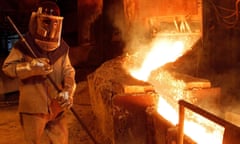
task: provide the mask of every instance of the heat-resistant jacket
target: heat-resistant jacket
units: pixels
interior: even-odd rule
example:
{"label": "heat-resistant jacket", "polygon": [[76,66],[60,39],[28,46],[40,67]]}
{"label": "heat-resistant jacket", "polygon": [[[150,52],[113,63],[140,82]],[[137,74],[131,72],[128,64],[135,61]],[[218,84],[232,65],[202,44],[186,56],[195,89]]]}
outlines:
{"label": "heat-resistant jacket", "polygon": [[[52,99],[58,95],[59,91],[57,90],[46,76],[34,76],[24,79],[19,79],[19,94],[20,92],[19,101],[19,112],[32,113],[42,113],[46,114],[50,111],[50,106]],[[71,96],[73,96],[75,89],[75,71],[70,62],[68,54],[69,50],[69,46],[62,40],[60,46],[56,50],[49,52],[41,52],[40,48],[33,42],[33,39],[28,33],[25,37],[32,50],[37,57],[44,57],[49,59],[51,64],[53,68],[53,72],[48,75],[53,80],[56,85],[62,89],[70,91]],[[13,78],[18,78],[16,71],[16,64],[19,63],[29,61],[36,56],[33,55],[22,41],[18,41],[11,50],[10,53],[3,63],[2,68],[3,72],[7,75]]]}

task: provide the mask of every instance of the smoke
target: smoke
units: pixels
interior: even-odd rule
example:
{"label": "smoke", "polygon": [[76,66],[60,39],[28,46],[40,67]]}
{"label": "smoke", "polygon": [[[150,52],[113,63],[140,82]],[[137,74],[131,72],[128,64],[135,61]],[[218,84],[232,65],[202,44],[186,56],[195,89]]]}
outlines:
{"label": "smoke", "polygon": [[132,53],[137,51],[138,50],[143,48],[146,42],[146,34],[148,31],[144,25],[143,26],[143,22],[137,22],[136,17],[137,13],[134,2],[125,0],[123,4],[121,1],[112,2],[110,5],[107,9],[107,14],[111,24],[113,24],[114,29],[119,31],[121,39],[125,44],[126,45],[124,50],[124,53]]}

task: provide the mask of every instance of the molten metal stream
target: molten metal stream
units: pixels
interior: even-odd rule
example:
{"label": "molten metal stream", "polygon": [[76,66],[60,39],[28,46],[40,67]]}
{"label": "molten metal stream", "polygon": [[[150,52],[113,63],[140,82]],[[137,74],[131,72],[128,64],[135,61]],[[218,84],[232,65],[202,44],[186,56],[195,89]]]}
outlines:
{"label": "molten metal stream", "polygon": [[[227,125],[229,126],[233,126],[234,128],[234,125],[228,122],[223,119],[220,118],[205,110],[192,104],[187,102],[184,100],[179,100],[179,127],[178,140],[178,144],[183,144],[184,130],[184,126],[185,112],[185,108],[187,108],[196,113],[199,114],[204,117],[224,127]],[[219,138],[219,143],[223,142],[222,141],[222,138]],[[201,139],[205,139],[207,138],[203,138]],[[206,140],[209,141],[209,140],[210,139]],[[216,143],[218,143],[217,140]]]}

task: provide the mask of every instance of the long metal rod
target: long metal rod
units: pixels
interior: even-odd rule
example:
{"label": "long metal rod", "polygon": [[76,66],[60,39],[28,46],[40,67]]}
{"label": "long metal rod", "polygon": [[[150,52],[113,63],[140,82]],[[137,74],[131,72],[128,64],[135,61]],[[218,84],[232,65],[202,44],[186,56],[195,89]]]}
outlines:
{"label": "long metal rod", "polygon": [[183,144],[184,138],[184,120],[185,110],[183,105],[179,105],[179,120],[178,129],[178,133],[177,142],[178,140],[177,144]]}
{"label": "long metal rod", "polygon": [[88,129],[87,127],[81,119],[77,113],[74,108],[70,107],[72,108],[70,108],[72,112],[82,126],[83,128],[87,133],[90,137],[94,143],[94,144],[98,144],[98,143],[94,137]]}
{"label": "long metal rod", "polygon": [[[17,33],[21,39],[30,51],[34,57],[35,58],[37,58],[37,56],[34,52],[30,46],[27,42],[26,40],[16,26],[9,16],[7,16],[7,18]],[[96,141],[90,132],[80,118],[77,114],[77,113],[71,106],[70,110],[71,110],[73,114],[82,126],[83,128],[87,133],[93,141],[96,144],[98,143]],[[57,84],[54,81],[48,74],[47,77],[58,92],[61,92],[61,88],[59,88]]]}
{"label": "long metal rod", "polygon": [[31,48],[30,46],[26,41],[26,40],[16,26],[12,20],[8,15],[7,18],[15,30],[19,36],[20,38],[24,43],[33,55],[36,59],[37,57],[37,56]]}

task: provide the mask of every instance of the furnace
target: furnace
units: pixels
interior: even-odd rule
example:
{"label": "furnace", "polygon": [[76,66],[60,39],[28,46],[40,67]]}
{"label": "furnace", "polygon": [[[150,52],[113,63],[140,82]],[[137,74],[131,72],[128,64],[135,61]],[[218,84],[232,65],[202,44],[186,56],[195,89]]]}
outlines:
{"label": "furnace", "polygon": [[[152,73],[148,82],[135,79],[124,67],[126,65],[131,65],[134,63],[134,59],[137,61],[135,56],[131,56],[121,56],[106,62],[102,65],[94,72],[88,76],[88,81],[91,104],[93,108],[93,113],[96,118],[97,127],[104,136],[110,139],[111,143],[118,144],[127,143],[162,144],[164,143],[169,144],[174,141],[177,142],[178,120],[178,100],[184,99],[199,105],[206,106],[205,101],[209,107],[210,105],[209,111],[219,113],[218,106],[218,100],[221,93],[221,89],[217,87],[215,88],[211,86],[211,82],[205,79],[193,77],[188,75],[169,71],[162,68],[157,69]],[[190,138],[184,139],[191,144],[196,143]],[[195,119],[194,118],[190,113],[190,119]]]}
{"label": "furnace", "polygon": [[120,57],[106,62],[93,73],[88,76],[89,91],[91,103],[94,115],[96,116],[97,124],[98,128],[104,136],[110,139],[111,143],[147,143],[148,136],[146,132],[147,130],[147,115],[145,111],[147,107],[154,106],[156,103],[158,97],[154,91],[153,87],[149,83],[138,80],[132,77],[123,69],[122,65],[127,61],[128,57]]}
{"label": "furnace", "polygon": [[[88,76],[89,87],[91,103],[93,107],[93,112],[98,122],[98,127],[103,134],[114,144],[133,144],[137,143],[148,144],[170,144],[180,142],[187,144],[204,143],[218,144],[222,143],[225,128],[206,119],[193,112],[189,111],[185,113],[184,119],[187,124],[184,127],[184,133],[178,134],[183,130],[182,123],[179,119],[179,104],[184,100],[195,106],[204,107],[210,113],[220,119],[222,119],[223,113],[220,108],[219,99],[221,95],[221,88],[212,86],[209,80],[192,76],[191,75],[177,72],[175,67],[174,62],[191,50],[202,37],[203,29],[202,0],[175,0],[171,1],[163,0],[124,0],[123,2],[127,28],[125,28],[127,35],[125,39],[128,42],[126,48],[126,54],[111,60],[104,63],[94,72]],[[193,62],[193,65],[183,65],[180,67],[186,67],[195,69],[197,64]]]}

